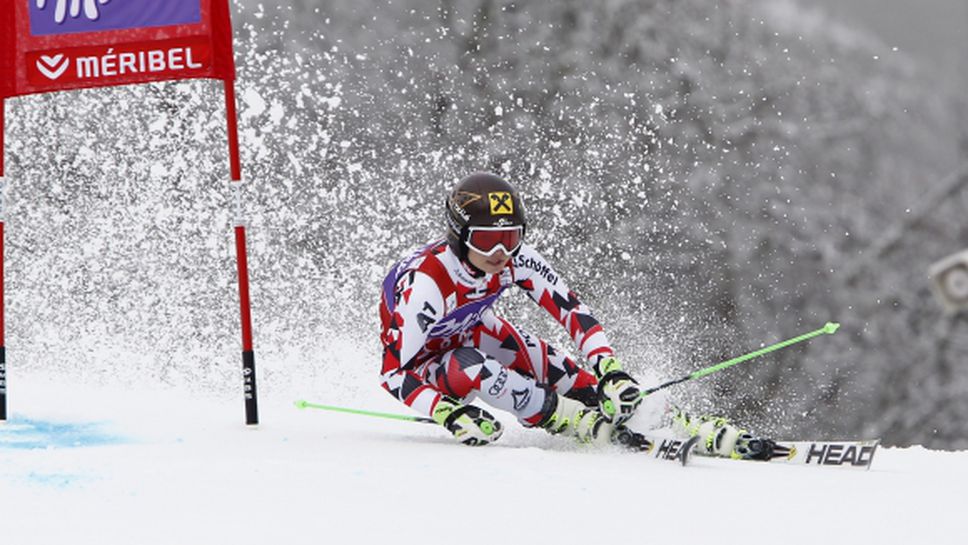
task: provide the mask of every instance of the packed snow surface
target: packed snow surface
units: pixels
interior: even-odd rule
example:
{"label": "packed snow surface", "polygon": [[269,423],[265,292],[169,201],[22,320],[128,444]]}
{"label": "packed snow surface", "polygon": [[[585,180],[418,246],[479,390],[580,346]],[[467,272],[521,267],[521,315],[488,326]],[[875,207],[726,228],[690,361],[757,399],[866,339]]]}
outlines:
{"label": "packed snow surface", "polygon": [[17,376],[10,421],[0,427],[0,512],[4,544],[96,543],[100,544],[435,543],[632,543],[777,541],[784,543],[961,544],[963,500],[968,474],[968,453],[938,452],[916,447],[879,449],[870,472],[824,467],[793,467],[695,457],[687,468],[622,451],[581,449],[561,438],[522,428],[504,414],[508,430],[499,443],[478,449],[458,445],[437,426],[294,408],[298,398],[390,412],[407,411],[375,386],[351,402],[334,391],[265,391],[261,400],[261,425],[245,427],[241,394],[237,398],[177,390],[69,384],[43,376]]}

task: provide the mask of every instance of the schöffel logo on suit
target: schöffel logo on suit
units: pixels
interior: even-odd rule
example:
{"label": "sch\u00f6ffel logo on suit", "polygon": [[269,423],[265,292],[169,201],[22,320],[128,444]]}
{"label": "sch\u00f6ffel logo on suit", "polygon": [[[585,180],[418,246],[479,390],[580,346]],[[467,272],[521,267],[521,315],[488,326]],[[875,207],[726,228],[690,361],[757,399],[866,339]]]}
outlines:
{"label": "sch\u00f6ffel logo on suit", "polygon": [[514,259],[514,266],[517,268],[527,268],[534,271],[546,279],[549,283],[553,285],[557,284],[558,277],[553,273],[551,268],[545,263],[531,257],[527,257],[520,255]]}
{"label": "sch\u00f6ffel logo on suit", "polygon": [[114,80],[122,81],[141,74],[147,74],[180,77],[191,77],[193,73],[207,71],[211,66],[212,51],[209,40],[203,37],[172,38],[172,40],[62,49],[27,53],[27,71],[28,81],[35,86],[63,85],[69,83],[100,85],[109,84]]}
{"label": "sch\u00f6ffel logo on suit", "polygon": [[35,36],[57,35],[61,34],[155,27],[198,23],[201,19],[201,0],[19,0],[29,3],[30,25],[31,34]]}

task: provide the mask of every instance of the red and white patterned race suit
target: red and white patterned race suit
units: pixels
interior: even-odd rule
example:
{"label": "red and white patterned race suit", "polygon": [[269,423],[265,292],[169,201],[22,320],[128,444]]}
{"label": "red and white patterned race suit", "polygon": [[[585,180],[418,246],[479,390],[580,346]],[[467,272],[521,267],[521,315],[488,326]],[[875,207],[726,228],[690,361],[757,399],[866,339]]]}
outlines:
{"label": "red and white patterned race suit", "polygon": [[494,407],[512,412],[524,425],[534,425],[542,418],[541,411],[548,389],[590,403],[594,402],[597,383],[594,375],[545,342],[526,333],[495,314],[492,306],[505,289],[513,285],[521,289],[566,329],[590,365],[613,353],[602,327],[542,256],[525,244],[504,270],[497,274],[477,275],[441,240],[421,248],[395,265],[384,281],[380,307],[384,353],[382,373],[383,387],[398,399],[428,417],[443,394],[463,399],[477,397]]}

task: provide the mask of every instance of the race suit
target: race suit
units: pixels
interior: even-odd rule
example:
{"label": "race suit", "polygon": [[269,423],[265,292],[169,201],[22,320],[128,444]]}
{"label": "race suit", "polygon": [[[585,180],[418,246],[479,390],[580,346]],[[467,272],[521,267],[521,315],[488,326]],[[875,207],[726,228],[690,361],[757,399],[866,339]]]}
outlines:
{"label": "race suit", "polygon": [[614,353],[600,324],[541,255],[526,243],[500,274],[484,274],[461,261],[444,239],[423,247],[395,265],[384,281],[380,307],[383,351],[382,386],[397,399],[427,417],[444,394],[465,401],[477,397],[494,407],[513,413],[526,427],[538,424],[552,391],[592,405],[596,402],[597,379],[562,352],[497,316],[491,307],[511,284],[521,289],[566,329],[590,365]]}

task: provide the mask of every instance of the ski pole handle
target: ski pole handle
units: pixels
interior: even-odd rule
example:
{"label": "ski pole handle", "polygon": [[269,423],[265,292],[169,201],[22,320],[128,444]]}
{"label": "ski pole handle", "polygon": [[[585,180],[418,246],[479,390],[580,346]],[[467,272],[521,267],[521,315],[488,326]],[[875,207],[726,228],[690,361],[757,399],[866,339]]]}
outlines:
{"label": "ski pole handle", "polygon": [[697,371],[679,378],[642,391],[639,397],[644,397],[650,394],[677,384],[702,377],[780,349],[805,341],[823,334],[833,334],[840,328],[840,323],[827,322],[823,328],[783,341],[774,344],[755,351]]}
{"label": "ski pole handle", "polygon": [[300,409],[304,409],[308,408],[353,414],[374,417],[407,421],[420,423],[437,424],[433,419],[425,417],[420,417],[391,413],[387,413],[357,409],[326,405],[313,403],[303,400],[297,400],[294,405]]}

